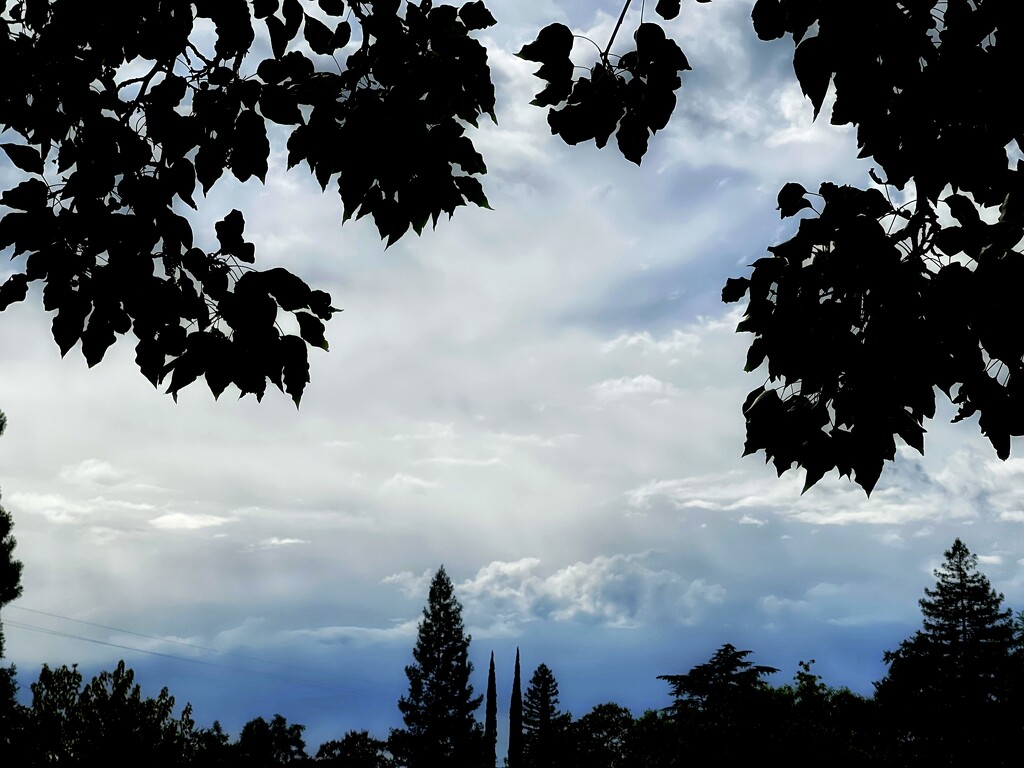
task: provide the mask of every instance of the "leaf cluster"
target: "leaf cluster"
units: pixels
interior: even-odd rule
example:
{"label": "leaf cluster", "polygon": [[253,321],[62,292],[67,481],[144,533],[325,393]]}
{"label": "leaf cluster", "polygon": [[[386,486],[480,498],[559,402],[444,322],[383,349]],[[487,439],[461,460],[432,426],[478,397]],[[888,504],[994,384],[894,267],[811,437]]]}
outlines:
{"label": "leaf cluster", "polygon": [[[585,76],[577,76],[571,56],[575,37],[566,25],[552,24],[541,30],[535,41],[523,46],[517,57],[541,64],[534,75],[548,83],[530,103],[540,107],[549,107],[548,122],[552,133],[571,145],[593,140],[598,148],[604,148],[614,132],[618,148],[625,158],[639,165],[647,151],[650,137],[667,125],[677,103],[676,93],[682,86],[681,73],[692,68],[677,43],[666,35],[659,23],[642,22],[632,35],[637,48],[619,56],[609,52],[616,33]],[[656,12],[667,20],[679,14],[680,2],[658,2]]]}
{"label": "leaf cluster", "polygon": [[727,281],[723,301],[750,300],[739,330],[754,333],[745,368],[751,372],[767,362],[768,382],[752,391],[744,405],[747,428],[746,454],[762,450],[780,474],[795,465],[806,469],[805,491],[833,468],[870,492],[896,451],[896,437],[923,453],[924,422],[934,416],[936,388],[960,408],[955,421],[978,415],[980,428],[1003,460],[1009,456],[1011,436],[1024,435],[1024,333],[1014,294],[1024,275],[1021,241],[1024,234],[1024,163],[1010,164],[1006,147],[1024,136],[1024,120],[1005,97],[999,73],[1024,66],[1019,39],[1024,29],[1024,7],[990,0],[831,2],[812,0],[758,0],[753,9],[753,26],[762,40],[791,37],[795,45],[793,67],[803,90],[819,113],[831,83],[836,89],[831,122],[856,126],[860,155],[876,161],[882,173],[870,172],[875,186],[866,189],[822,183],[814,196],[794,181],[779,191],[779,211],[784,218],[808,210],[794,235],[754,263],[751,276]]}
{"label": "leaf cluster", "polygon": [[[204,249],[188,209],[197,210],[197,187],[205,196],[228,173],[240,182],[267,179],[272,135],[287,130],[288,167],[305,162],[323,189],[336,182],[346,218],[370,215],[387,244],[464,204],[488,205],[477,177],[487,169],[465,132],[482,114],[493,117],[494,97],[484,48],[469,34],[494,23],[481,1],[456,7],[408,3],[400,16],[400,2],[329,0],[148,0],[83,3],[66,0],[17,2],[0,15],[0,65],[20,76],[9,78],[0,94],[0,123],[18,138],[0,146],[24,179],[1,194],[0,245],[24,266],[0,287],[0,311],[27,296],[31,282],[42,283],[43,308],[54,313],[52,333],[63,355],[78,344],[90,367],[98,363],[118,337],[134,334],[138,368],[155,385],[165,384],[172,395],[202,377],[216,397],[230,384],[261,399],[269,381],[299,402],[308,378],[307,346],[327,348],[323,324],[337,312],[330,297],[284,269],[254,270],[255,246],[245,240],[243,214],[232,210],[216,226],[217,250]],[[273,54],[253,67],[249,60],[265,30]],[[283,331],[278,319],[290,314],[294,332]],[[342,70],[334,55],[353,48]],[[212,43],[202,46],[206,24],[213,26]],[[353,44],[352,17],[358,26],[358,45]]]}

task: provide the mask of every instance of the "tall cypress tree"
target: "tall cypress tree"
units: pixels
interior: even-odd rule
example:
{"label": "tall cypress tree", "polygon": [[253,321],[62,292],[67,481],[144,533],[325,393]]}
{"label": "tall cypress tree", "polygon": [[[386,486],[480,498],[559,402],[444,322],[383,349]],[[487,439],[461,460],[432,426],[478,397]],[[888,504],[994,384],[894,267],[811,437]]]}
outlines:
{"label": "tall cypress tree", "polygon": [[519,649],[517,648],[516,655],[513,686],[510,704],[508,754],[506,762],[508,768],[523,768],[522,701],[520,671],[520,658]]}
{"label": "tall cypress tree", "polygon": [[967,759],[983,764],[1004,765],[1004,751],[1012,741],[1006,732],[979,727],[979,723],[998,722],[1005,713],[1011,692],[1008,687],[1013,675],[1015,641],[1011,610],[1002,608],[1003,595],[995,592],[986,576],[977,570],[977,558],[958,538],[946,553],[942,566],[934,571],[937,581],[935,588],[926,590],[920,602],[924,628],[883,656],[890,669],[884,679],[876,683],[876,698],[896,732],[894,736],[902,752],[896,759],[911,765]]}
{"label": "tall cypress tree", "polygon": [[485,719],[484,742],[483,765],[487,768],[496,768],[497,716],[497,699],[494,654],[492,650],[490,660],[485,709]]}
{"label": "tall cypress tree", "polygon": [[473,697],[473,688],[469,681],[473,666],[467,657],[471,637],[465,633],[461,615],[462,606],[455,597],[452,583],[441,565],[432,581],[413,653],[415,663],[405,669],[409,682],[409,694],[400,699],[398,705],[407,728],[408,764],[411,768],[478,764],[480,752],[480,730],[473,714],[482,702],[482,696]]}

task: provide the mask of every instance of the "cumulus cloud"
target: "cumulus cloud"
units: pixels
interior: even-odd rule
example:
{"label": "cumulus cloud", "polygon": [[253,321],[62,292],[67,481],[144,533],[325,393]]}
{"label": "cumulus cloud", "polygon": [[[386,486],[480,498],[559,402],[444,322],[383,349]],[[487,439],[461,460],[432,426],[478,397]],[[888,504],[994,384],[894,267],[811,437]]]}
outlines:
{"label": "cumulus cloud", "polygon": [[621,554],[610,556],[599,556],[588,562],[578,562],[546,575],[540,573],[540,559],[526,558],[511,562],[495,561],[480,569],[474,577],[458,585],[458,592],[479,620],[508,625],[536,620],[601,624],[619,627],[637,626],[650,622],[692,624],[707,605],[721,603],[725,597],[725,587],[698,579],[688,579],[670,570],[653,568],[648,565],[649,554]]}
{"label": "cumulus cloud", "polygon": [[395,585],[405,597],[410,599],[426,597],[433,574],[433,570],[427,569],[417,576],[408,570],[386,576],[380,581],[384,584]]}

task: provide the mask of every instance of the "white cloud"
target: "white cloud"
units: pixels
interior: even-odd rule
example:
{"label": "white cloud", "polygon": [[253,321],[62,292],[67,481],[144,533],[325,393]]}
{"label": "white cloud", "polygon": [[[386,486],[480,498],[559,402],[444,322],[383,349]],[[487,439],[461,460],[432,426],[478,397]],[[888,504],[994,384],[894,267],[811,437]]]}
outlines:
{"label": "white cloud", "polygon": [[512,562],[495,561],[480,569],[476,576],[458,585],[458,593],[479,619],[505,625],[543,619],[565,622],[595,623],[619,627],[639,626],[648,622],[689,624],[695,622],[709,604],[721,603],[725,597],[725,587],[699,579],[687,579],[673,571],[648,567],[649,554],[599,556],[588,562],[577,562],[545,576],[539,573],[540,559],[526,558]]}
{"label": "white cloud", "polygon": [[126,477],[125,473],[116,469],[108,462],[96,459],[87,459],[77,464],[63,467],[60,472],[60,478],[66,482],[74,484],[93,484],[109,486],[119,484]]}
{"label": "white cloud", "polygon": [[253,545],[253,549],[271,549],[296,545],[309,544],[311,541],[297,538],[287,538],[271,537],[261,540]]}
{"label": "white cloud", "polygon": [[605,380],[592,387],[598,400],[605,402],[615,401],[638,395],[676,396],[681,392],[673,385],[647,374],[642,374],[636,376]]}
{"label": "white cloud", "polygon": [[659,340],[646,331],[630,334],[622,334],[600,346],[601,352],[607,354],[620,350],[636,349],[644,354],[655,353],[663,354],[684,352],[694,356],[698,352],[700,345],[700,335],[676,329],[668,336]]}
{"label": "white cloud", "polygon": [[381,485],[381,492],[387,494],[396,494],[421,493],[426,491],[438,489],[442,487],[442,482],[435,480],[428,480],[401,472],[395,474]]}
{"label": "white cloud", "polygon": [[42,516],[52,523],[61,524],[75,524],[94,511],[94,507],[88,503],[70,499],[59,494],[21,493],[15,493],[10,496],[10,505],[12,509]]}
{"label": "white cloud", "polygon": [[410,599],[419,598],[426,599],[433,574],[432,570],[428,569],[417,575],[408,571],[404,571],[385,576],[380,583],[397,586],[403,595]]}
{"label": "white cloud", "polygon": [[742,525],[746,525],[763,526],[767,524],[767,521],[750,515],[744,515],[739,519],[738,523]]}
{"label": "white cloud", "polygon": [[178,513],[169,513],[150,520],[150,525],[158,529],[175,530],[193,530],[224,525],[228,523],[235,522],[237,518],[201,513]]}

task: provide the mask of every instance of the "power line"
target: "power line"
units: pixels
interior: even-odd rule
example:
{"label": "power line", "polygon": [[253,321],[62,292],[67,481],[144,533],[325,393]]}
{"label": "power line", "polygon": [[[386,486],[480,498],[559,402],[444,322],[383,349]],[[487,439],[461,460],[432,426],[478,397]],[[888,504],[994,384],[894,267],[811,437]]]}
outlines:
{"label": "power line", "polygon": [[122,628],[112,626],[69,617],[49,612],[17,605],[9,605],[7,610],[14,609],[76,623],[171,644],[179,645],[222,655],[284,667],[315,674],[315,670],[275,661],[220,650],[185,641],[156,636]]}
{"label": "power line", "polygon": [[273,678],[301,685],[332,690],[345,690],[350,693],[352,689],[342,689],[340,686],[287,676],[260,670],[254,670],[242,667],[149,650],[115,643],[48,628],[33,625],[8,619],[4,621],[4,627],[11,627],[59,637],[78,640],[134,652],[146,654],[163,658],[208,666],[217,667],[231,671]]}

